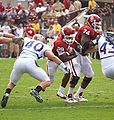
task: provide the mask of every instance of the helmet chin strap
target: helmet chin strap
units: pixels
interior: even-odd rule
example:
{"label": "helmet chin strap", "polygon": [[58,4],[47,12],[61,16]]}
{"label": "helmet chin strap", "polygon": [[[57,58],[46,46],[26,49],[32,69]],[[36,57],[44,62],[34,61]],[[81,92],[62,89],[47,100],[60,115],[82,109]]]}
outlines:
{"label": "helmet chin strap", "polygon": [[87,23],[90,27],[94,29],[90,24],[88,21]]}
{"label": "helmet chin strap", "polygon": [[64,42],[66,42],[68,44],[72,44],[74,41],[70,39],[64,38]]}

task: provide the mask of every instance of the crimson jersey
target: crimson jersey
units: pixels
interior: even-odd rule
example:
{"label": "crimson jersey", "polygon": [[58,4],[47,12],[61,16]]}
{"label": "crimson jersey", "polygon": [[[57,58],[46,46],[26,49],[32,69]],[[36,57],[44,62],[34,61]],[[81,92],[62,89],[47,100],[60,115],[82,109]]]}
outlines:
{"label": "crimson jersey", "polygon": [[[96,33],[90,26],[85,25],[81,27],[78,31],[75,37],[75,41],[76,41],[81,44],[81,39],[83,34],[85,34],[89,36],[91,40],[94,40],[95,39],[97,34]],[[76,43],[74,42],[71,46],[75,48],[76,47]]]}
{"label": "crimson jersey", "polygon": [[68,49],[69,45],[64,42],[63,43],[63,38],[61,34],[59,34],[57,38],[57,40],[55,40],[52,47],[52,51],[54,54],[55,55],[61,59],[59,56],[63,54],[68,51]]}

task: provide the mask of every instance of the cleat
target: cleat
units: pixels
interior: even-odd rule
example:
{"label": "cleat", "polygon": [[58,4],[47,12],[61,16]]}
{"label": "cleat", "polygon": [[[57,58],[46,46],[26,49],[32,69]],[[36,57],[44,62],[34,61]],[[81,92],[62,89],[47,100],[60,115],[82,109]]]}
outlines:
{"label": "cleat", "polygon": [[1,101],[1,107],[4,108],[5,108],[9,97],[9,94],[7,93],[5,93]]}
{"label": "cleat", "polygon": [[73,98],[66,98],[68,99],[64,100],[65,102],[70,103],[77,103],[78,101]]}
{"label": "cleat", "polygon": [[35,97],[35,98],[37,102],[42,103],[43,101],[42,97],[40,96],[38,92],[33,89],[30,91],[30,95],[34,97]]}
{"label": "cleat", "polygon": [[72,94],[68,94],[67,97],[69,98],[73,98],[73,95]]}
{"label": "cleat", "polygon": [[57,96],[63,99],[66,99],[66,97],[63,93],[59,92],[57,92]]}
{"label": "cleat", "polygon": [[88,100],[82,96],[75,96],[74,94],[74,99],[78,101],[79,102],[87,102]]}

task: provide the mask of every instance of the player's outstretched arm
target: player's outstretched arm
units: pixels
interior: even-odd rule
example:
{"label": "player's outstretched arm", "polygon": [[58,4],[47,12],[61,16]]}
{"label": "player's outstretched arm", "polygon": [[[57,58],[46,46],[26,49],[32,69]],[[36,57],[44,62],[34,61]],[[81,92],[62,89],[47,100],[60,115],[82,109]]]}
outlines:
{"label": "player's outstretched arm", "polygon": [[60,64],[62,61],[50,51],[45,51],[45,56],[49,59],[56,63],[56,64]]}
{"label": "player's outstretched arm", "polygon": [[21,40],[22,42],[23,38],[18,37],[12,34],[0,32],[0,44],[8,43],[10,42],[19,43],[17,42]]}
{"label": "player's outstretched arm", "polygon": [[4,32],[3,37],[12,38],[17,37],[15,35],[7,33],[5,33]]}
{"label": "player's outstretched arm", "polygon": [[0,44],[2,44],[12,42],[12,38],[0,37]]}
{"label": "player's outstretched arm", "polygon": [[56,63],[57,64],[58,64],[59,69],[63,71],[65,73],[69,73],[69,69],[67,69],[67,68],[63,62],[56,56],[50,51],[45,51],[45,56],[49,59]]}
{"label": "player's outstretched arm", "polygon": [[10,38],[4,37],[0,37],[0,44],[8,43],[13,42],[14,43],[18,43],[18,41],[23,41],[23,38],[16,37]]}
{"label": "player's outstretched arm", "polygon": [[98,45],[95,45],[94,47],[85,51],[85,54],[92,53],[98,51]]}

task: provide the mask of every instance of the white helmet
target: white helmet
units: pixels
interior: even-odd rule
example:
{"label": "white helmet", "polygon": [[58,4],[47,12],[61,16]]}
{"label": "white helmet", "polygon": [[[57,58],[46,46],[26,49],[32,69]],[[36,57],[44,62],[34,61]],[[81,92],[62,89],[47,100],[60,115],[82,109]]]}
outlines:
{"label": "white helmet", "polygon": [[114,32],[110,31],[112,32],[108,31],[105,33],[104,34],[106,41],[111,42],[109,43],[114,44]]}
{"label": "white helmet", "polygon": [[43,35],[39,34],[35,34],[33,37],[33,39],[38,41],[45,42],[45,37]]}

